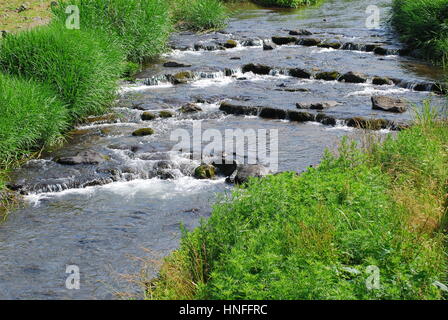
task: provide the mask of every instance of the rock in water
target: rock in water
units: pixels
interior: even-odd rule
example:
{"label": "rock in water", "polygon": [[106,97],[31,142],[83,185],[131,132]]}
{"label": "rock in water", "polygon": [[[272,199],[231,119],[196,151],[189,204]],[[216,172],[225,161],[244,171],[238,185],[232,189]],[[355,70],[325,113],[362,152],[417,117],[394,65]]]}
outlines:
{"label": "rock in water", "polygon": [[141,118],[143,121],[147,121],[154,120],[156,117],[156,115],[150,112],[144,112],[143,114],[142,112]]}
{"label": "rock in water", "polygon": [[384,77],[375,77],[372,79],[372,83],[375,85],[393,85],[394,83],[391,79]]}
{"label": "rock in water", "polygon": [[134,136],[146,136],[154,134],[154,130],[151,128],[143,128],[136,130],[131,134]]}
{"label": "rock in water", "polygon": [[312,35],[312,32],[309,31],[305,29],[300,29],[298,30],[291,30],[289,31],[289,35],[298,36],[298,35],[302,35],[306,36],[308,35]]}
{"label": "rock in water", "polygon": [[238,165],[236,160],[232,157],[226,156],[228,155],[223,154],[223,155],[213,160],[211,164],[217,169],[217,173],[226,177],[228,177],[232,175],[237,169]]}
{"label": "rock in water", "polygon": [[267,41],[263,41],[263,50],[267,51],[269,50],[273,50],[277,48],[277,45],[273,42],[269,40],[265,40]]}
{"label": "rock in water", "polygon": [[200,107],[192,103],[188,103],[180,108],[180,112],[185,113],[191,113],[203,111]]}
{"label": "rock in water", "polygon": [[244,65],[242,69],[243,73],[250,72],[261,75],[269,75],[272,68],[268,66],[259,64],[246,64],[248,65]]}
{"label": "rock in water", "polygon": [[163,64],[164,67],[173,68],[187,67],[191,67],[191,65],[190,64],[186,64],[180,63],[173,61],[168,61]]}
{"label": "rock in water", "polygon": [[215,171],[215,167],[211,165],[203,164],[195,169],[194,176],[198,179],[210,179],[214,178],[216,173]]}
{"label": "rock in water", "polygon": [[367,80],[367,76],[361,73],[353,72],[349,72],[347,73],[346,73],[339,78],[339,81],[343,81],[347,83],[365,83]]}
{"label": "rock in water", "polygon": [[339,72],[335,71],[331,72],[323,72],[316,74],[315,78],[318,80],[333,81],[338,80],[338,79],[341,75]]}
{"label": "rock in water", "polygon": [[272,37],[272,42],[273,42],[277,45],[283,45],[295,43],[298,41],[298,38],[291,36],[276,36]]}
{"label": "rock in water", "polygon": [[173,113],[169,111],[160,111],[159,114],[160,117],[163,118],[170,118],[174,116],[174,113]]}
{"label": "rock in water", "polygon": [[316,46],[321,43],[321,41],[320,39],[312,38],[306,38],[299,40],[298,44],[305,46]]}
{"label": "rock in water", "polygon": [[402,99],[389,97],[387,96],[374,96],[371,98],[372,104],[372,109],[385,111],[397,113],[402,113],[406,111],[407,109],[407,103]]}
{"label": "rock in water", "polygon": [[258,115],[259,109],[258,107],[239,105],[233,104],[229,102],[222,102],[219,109],[224,112],[228,114],[241,115]]}
{"label": "rock in water", "polygon": [[306,79],[310,79],[312,74],[302,69],[298,68],[294,68],[289,70],[289,75],[293,77]]}
{"label": "rock in water", "polygon": [[227,40],[224,44],[223,46],[226,48],[230,49],[232,48],[236,48],[238,46],[238,42],[234,40]]}
{"label": "rock in water", "polygon": [[332,107],[337,106],[339,103],[335,101],[324,101],[326,102],[310,103],[298,103],[296,104],[297,108],[302,109],[322,110]]}
{"label": "rock in water", "polygon": [[93,164],[99,164],[105,161],[107,157],[100,153],[95,151],[87,150],[88,151],[83,151],[78,153],[74,156],[63,157],[55,158],[54,161],[60,164],[67,165]]}
{"label": "rock in water", "polygon": [[234,181],[234,183],[238,184],[242,184],[247,182],[250,178],[259,178],[267,176],[270,172],[269,171],[265,166],[257,164],[258,165],[242,165],[238,167],[236,175]]}

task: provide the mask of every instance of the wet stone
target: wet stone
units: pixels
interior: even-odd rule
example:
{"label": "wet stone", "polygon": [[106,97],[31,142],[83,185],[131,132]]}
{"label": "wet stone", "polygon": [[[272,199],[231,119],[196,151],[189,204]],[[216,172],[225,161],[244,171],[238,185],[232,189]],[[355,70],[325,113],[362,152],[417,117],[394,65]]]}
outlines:
{"label": "wet stone", "polygon": [[134,136],[146,136],[154,134],[154,130],[151,128],[143,128],[136,130],[131,134]]}
{"label": "wet stone", "polygon": [[95,151],[87,150],[88,151],[84,151],[80,152],[73,156],[62,157],[58,157],[53,160],[59,164],[68,165],[92,164],[99,164],[105,161],[106,161],[107,157],[104,155],[100,153]]}

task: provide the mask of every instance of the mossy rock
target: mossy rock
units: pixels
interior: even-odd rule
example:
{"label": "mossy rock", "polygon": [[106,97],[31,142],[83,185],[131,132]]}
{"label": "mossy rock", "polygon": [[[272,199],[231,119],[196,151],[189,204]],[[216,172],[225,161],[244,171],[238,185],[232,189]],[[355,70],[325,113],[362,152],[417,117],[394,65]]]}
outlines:
{"label": "mossy rock", "polygon": [[335,71],[331,72],[323,72],[316,74],[316,77],[314,77],[318,80],[332,81],[336,80],[341,77],[341,74],[339,72]]}
{"label": "mossy rock", "polygon": [[214,178],[216,174],[216,170],[214,166],[210,165],[203,164],[195,169],[194,176],[198,179],[210,179]]}
{"label": "mossy rock", "polygon": [[142,128],[137,130],[132,133],[133,136],[146,136],[154,134],[154,130],[151,128]]}
{"label": "mossy rock", "polygon": [[238,42],[234,40],[227,40],[225,44],[224,45],[225,48],[234,48],[238,46]]}
{"label": "mossy rock", "polygon": [[188,71],[184,71],[174,74],[172,77],[172,82],[175,84],[181,84],[186,83],[194,77],[192,73]]}
{"label": "mossy rock", "polygon": [[174,113],[173,113],[169,111],[160,111],[159,114],[160,117],[163,118],[170,118],[174,116]]}
{"label": "mossy rock", "polygon": [[143,121],[147,121],[154,120],[156,117],[156,115],[150,112],[144,112],[143,114],[142,112],[141,118]]}

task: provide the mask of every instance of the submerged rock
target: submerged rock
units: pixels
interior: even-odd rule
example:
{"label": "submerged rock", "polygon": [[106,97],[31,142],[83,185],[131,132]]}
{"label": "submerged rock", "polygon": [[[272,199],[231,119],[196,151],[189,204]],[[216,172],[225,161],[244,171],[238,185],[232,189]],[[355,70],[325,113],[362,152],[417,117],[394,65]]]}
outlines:
{"label": "submerged rock", "polygon": [[60,164],[67,165],[93,164],[99,164],[105,161],[107,158],[106,156],[100,153],[95,151],[87,150],[88,151],[84,151],[80,152],[73,156],[64,157],[60,157],[53,159],[56,162]]}
{"label": "submerged rock", "polygon": [[273,36],[271,41],[277,45],[285,45],[295,43],[298,41],[298,38],[293,36]]}
{"label": "submerged rock", "polygon": [[335,101],[324,101],[326,102],[308,103],[297,103],[296,106],[297,108],[302,109],[322,110],[332,107],[337,106],[339,103]]}
{"label": "submerged rock", "polygon": [[252,64],[252,63],[243,66],[242,71],[244,73],[251,72],[255,74],[264,75],[269,75],[272,69],[270,66],[263,65],[259,64]]}
{"label": "submerged rock", "polygon": [[402,99],[389,97],[387,96],[374,96],[371,98],[372,104],[372,109],[377,110],[388,111],[386,112],[402,113],[406,111],[407,109],[407,103]]}
{"label": "submerged rock", "polygon": [[338,79],[341,75],[339,72],[335,71],[331,72],[323,72],[316,74],[315,78],[318,80],[333,81],[338,80]]}
{"label": "submerged rock", "polygon": [[134,136],[146,136],[154,134],[154,130],[151,128],[141,128],[136,130],[131,134]]}
{"label": "submerged rock", "polygon": [[216,168],[212,165],[202,164],[202,165],[198,167],[195,169],[194,174],[195,178],[200,179],[210,179],[214,178],[216,174],[215,169]]}
{"label": "submerged rock", "polygon": [[356,72],[349,72],[347,73],[346,73],[339,78],[339,81],[343,81],[347,83],[365,83],[367,80],[367,76],[364,74]]}

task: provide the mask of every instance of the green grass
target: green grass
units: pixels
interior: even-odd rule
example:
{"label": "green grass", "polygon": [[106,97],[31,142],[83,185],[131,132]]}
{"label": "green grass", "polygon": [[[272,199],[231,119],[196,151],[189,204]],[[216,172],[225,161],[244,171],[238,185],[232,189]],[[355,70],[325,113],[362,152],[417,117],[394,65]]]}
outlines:
{"label": "green grass", "polygon": [[89,1],[77,0],[59,0],[59,6],[52,8],[55,15],[56,21],[64,25],[67,17],[65,12],[68,5],[74,5],[78,6],[80,14],[80,26],[81,30],[94,30],[95,33],[102,33],[107,35],[111,41],[118,45],[125,51],[128,60],[136,62],[140,62],[145,59],[153,58],[166,50],[166,42],[172,29],[169,11],[168,1],[162,0],[93,0]]}
{"label": "green grass", "polygon": [[119,49],[111,45],[101,37],[95,36],[91,33],[80,30],[69,30],[59,25],[52,25],[34,29],[29,31],[9,36],[0,43],[0,70],[6,73],[37,81],[52,86],[59,97],[69,108],[72,119],[76,121],[86,116],[103,112],[115,99],[119,79],[122,72],[123,62],[123,54]]}
{"label": "green grass", "polygon": [[187,29],[199,31],[216,30],[225,26],[228,15],[226,7],[222,3],[222,1],[216,0],[171,0],[171,9],[173,18],[177,25],[182,29]]}
{"label": "green grass", "polygon": [[392,13],[392,24],[401,35],[404,41],[409,44],[412,48],[420,50],[423,56],[436,62],[446,64],[448,61],[448,1],[444,0],[394,0]]}
{"label": "green grass", "polygon": [[[210,219],[193,232],[185,232],[181,242],[181,247],[164,261],[158,277],[146,289],[147,297],[153,299],[441,299],[445,294],[433,284],[437,282],[446,283],[446,237],[444,233],[446,213],[446,183],[448,179],[448,126],[446,122],[438,122],[426,119],[410,129],[399,133],[397,139],[388,138],[383,144],[371,144],[367,150],[361,150],[346,141],[342,143],[337,156],[327,153],[319,167],[310,169],[298,177],[295,173],[285,173],[260,180],[253,180],[244,188],[236,189],[230,197],[223,198],[215,205]],[[380,289],[369,290],[366,285],[369,265],[380,269]]]}
{"label": "green grass", "polygon": [[15,77],[10,77],[0,74],[0,167],[6,168],[19,159],[28,156],[38,148],[57,142],[61,137],[61,133],[67,128],[68,122],[68,111],[60,100],[56,98],[53,90],[48,86],[38,84],[28,80],[22,80]]}

